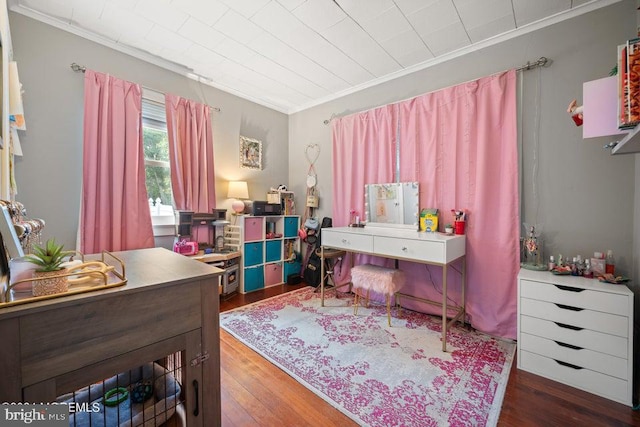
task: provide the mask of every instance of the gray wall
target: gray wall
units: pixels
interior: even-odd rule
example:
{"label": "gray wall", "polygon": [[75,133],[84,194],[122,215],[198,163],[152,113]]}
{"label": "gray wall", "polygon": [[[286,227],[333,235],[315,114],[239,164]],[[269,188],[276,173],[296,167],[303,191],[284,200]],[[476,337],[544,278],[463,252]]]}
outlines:
{"label": "gray wall", "polygon": [[[523,72],[522,121],[523,146],[522,221],[543,224],[545,254],[571,256],[609,249],[614,250],[620,271],[628,275],[632,273],[632,256],[634,219],[634,185],[639,180],[634,173],[634,155],[612,156],[601,146],[612,139],[602,138],[582,140],[582,128],[576,127],[565,109],[573,98],[582,99],[582,82],[607,76],[616,62],[616,46],[635,35],[635,2],[625,1],[496,45],[292,115],[289,124],[290,146],[290,175],[294,192],[303,194],[307,167],[303,149],[310,143],[317,143],[322,147],[320,159],[317,164],[321,205],[318,216],[331,216],[331,126],[322,123],[334,114],[340,116],[401,100],[525,64],[542,56],[552,59],[553,63],[547,68]],[[533,171],[534,157],[538,167],[536,191],[534,198]],[[539,127],[535,127],[537,92],[540,100]]]}
{"label": "gray wall", "polygon": [[[20,76],[24,89],[24,103],[27,131],[20,134],[24,157],[16,159],[17,200],[25,204],[29,216],[43,218],[47,222],[43,238],[54,237],[68,248],[74,248],[78,223],[82,167],[83,75],[70,70],[70,63],[75,62],[97,71],[104,72],[161,92],[175,94],[222,108],[220,113],[212,112],[213,122],[217,207],[230,209],[231,201],[226,198],[228,180],[248,180],[251,199],[264,200],[269,187],[288,182],[288,159],[281,154],[288,149],[288,119],[286,115],[208,86],[202,85],[172,72],[18,14],[10,13],[9,17],[15,58],[19,66]],[[259,171],[239,168],[239,138],[240,134],[263,141],[263,170]]]}

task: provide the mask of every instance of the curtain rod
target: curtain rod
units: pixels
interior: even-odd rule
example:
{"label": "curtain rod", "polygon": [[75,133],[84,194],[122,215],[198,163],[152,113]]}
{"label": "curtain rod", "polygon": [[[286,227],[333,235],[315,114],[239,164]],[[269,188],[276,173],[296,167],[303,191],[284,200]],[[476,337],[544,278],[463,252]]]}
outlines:
{"label": "curtain rod", "polygon": [[[74,63],[70,64],[70,68],[75,72],[79,72],[84,73],[86,72],[86,67],[73,62]],[[217,112],[220,112],[221,110],[219,107],[209,106],[209,108]],[[163,94],[164,93],[153,89],[142,86],[143,89],[147,89],[156,92]]]}
{"label": "curtain rod", "polygon": [[[533,62],[527,61],[528,62],[524,65],[515,69],[516,72],[523,71],[527,71],[539,67],[544,67],[550,64],[552,61],[545,57],[540,57],[539,59]],[[330,118],[323,121],[324,125],[328,125],[334,118],[339,117],[335,114],[332,114]],[[401,100],[396,102],[402,102]],[[377,108],[376,106],[372,108]],[[368,110],[363,110],[366,111]]]}

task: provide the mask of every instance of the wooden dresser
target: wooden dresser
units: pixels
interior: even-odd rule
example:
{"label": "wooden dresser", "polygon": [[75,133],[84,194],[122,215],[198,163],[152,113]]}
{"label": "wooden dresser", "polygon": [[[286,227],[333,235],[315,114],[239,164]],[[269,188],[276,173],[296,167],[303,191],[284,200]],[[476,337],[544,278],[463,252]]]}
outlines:
{"label": "wooden dresser", "polygon": [[154,248],[113,253],[125,263],[127,283],[120,287],[4,308],[0,310],[0,335],[2,342],[0,353],[0,402],[54,402],[58,396],[119,373],[177,352],[182,352],[184,362],[182,387],[185,394],[185,407],[188,426],[220,426],[221,418],[219,345],[219,315],[218,280],[221,270],[161,248]]}
{"label": "wooden dresser", "polygon": [[518,368],[522,369],[619,402],[632,406],[633,340],[633,294],[625,285],[601,283],[597,280],[571,276],[557,276],[550,273],[521,269],[518,278]]}

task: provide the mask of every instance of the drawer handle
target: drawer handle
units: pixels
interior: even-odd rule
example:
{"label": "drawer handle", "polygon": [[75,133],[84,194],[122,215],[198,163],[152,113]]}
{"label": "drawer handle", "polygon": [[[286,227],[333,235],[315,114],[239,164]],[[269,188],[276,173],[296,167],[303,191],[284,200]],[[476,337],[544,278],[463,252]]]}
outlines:
{"label": "drawer handle", "polygon": [[576,350],[581,350],[584,348],[577,346],[573,345],[557,341],[554,341],[557,345],[568,348]]}
{"label": "drawer handle", "polygon": [[577,331],[580,331],[584,329],[584,328],[579,327],[571,325],[561,323],[557,322],[553,322],[560,327]]}
{"label": "drawer handle", "polygon": [[555,303],[555,305],[562,309],[574,311],[580,311],[584,310],[583,308],[575,307],[567,305]]}
{"label": "drawer handle", "polygon": [[565,362],[557,360],[554,359],[556,363],[557,363],[563,366],[571,368],[576,370],[580,370],[584,368],[583,367]]}
{"label": "drawer handle", "polygon": [[402,247],[401,250],[406,252],[408,249],[407,247]]}
{"label": "drawer handle", "polygon": [[342,243],[347,244],[348,242],[348,240],[346,239],[342,239]]}
{"label": "drawer handle", "polygon": [[576,288],[567,286],[559,285],[553,285],[556,287],[561,290],[573,292],[581,292],[585,290],[585,289]]}

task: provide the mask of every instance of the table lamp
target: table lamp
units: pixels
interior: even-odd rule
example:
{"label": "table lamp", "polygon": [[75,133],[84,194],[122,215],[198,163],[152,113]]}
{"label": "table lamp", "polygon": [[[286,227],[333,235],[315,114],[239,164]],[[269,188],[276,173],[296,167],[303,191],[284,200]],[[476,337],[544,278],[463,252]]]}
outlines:
{"label": "table lamp", "polygon": [[245,206],[242,199],[249,199],[248,191],[248,187],[247,182],[243,181],[230,181],[228,189],[228,198],[236,199],[232,204],[233,211],[237,214],[241,214],[244,210]]}

